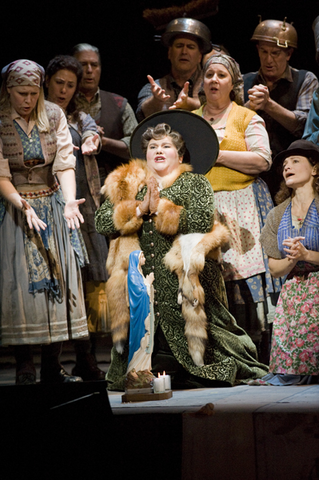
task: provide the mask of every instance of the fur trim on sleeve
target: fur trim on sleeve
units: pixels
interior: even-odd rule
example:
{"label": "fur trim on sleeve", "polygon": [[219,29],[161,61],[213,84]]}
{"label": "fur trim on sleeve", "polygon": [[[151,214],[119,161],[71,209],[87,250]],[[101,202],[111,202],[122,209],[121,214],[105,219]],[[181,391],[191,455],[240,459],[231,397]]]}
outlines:
{"label": "fur trim on sleeve", "polygon": [[135,233],[141,228],[144,219],[136,217],[136,209],[140,202],[133,200],[125,200],[121,202],[114,208],[113,219],[115,227],[121,234],[121,235],[125,235]]}
{"label": "fur trim on sleeve", "polygon": [[167,235],[176,235],[178,231],[180,215],[181,211],[184,207],[176,205],[168,199],[161,198],[158,205],[157,216],[155,220],[156,224],[156,229],[160,232]]}

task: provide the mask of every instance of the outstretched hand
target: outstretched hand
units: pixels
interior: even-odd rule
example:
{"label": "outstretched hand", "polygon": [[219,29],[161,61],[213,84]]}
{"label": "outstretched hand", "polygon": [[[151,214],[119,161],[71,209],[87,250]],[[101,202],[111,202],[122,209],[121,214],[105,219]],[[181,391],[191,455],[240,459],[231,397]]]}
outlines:
{"label": "outstretched hand", "polygon": [[25,214],[28,225],[30,229],[31,229],[35,228],[39,233],[40,229],[45,230],[47,226],[46,223],[41,220],[37,215],[34,210],[30,205],[25,199],[21,198],[21,202],[23,206],[23,210]]}
{"label": "outstretched hand", "polygon": [[183,88],[179,94],[178,98],[177,99],[171,107],[168,108],[171,109],[188,109],[188,99],[189,87],[189,83],[188,81],[184,84]]}
{"label": "outstretched hand", "polygon": [[73,200],[69,201],[65,204],[64,212],[64,216],[67,222],[69,228],[73,229],[78,228],[80,228],[80,223],[84,223],[84,219],[79,209],[79,205],[85,202],[85,199],[81,199],[77,200]]}
{"label": "outstretched hand", "polygon": [[170,95],[167,95],[164,89],[162,89],[160,85],[157,84],[154,80],[152,76],[148,75],[147,74],[147,78],[151,86],[152,93],[155,99],[159,101],[164,103],[169,97],[170,99]]}
{"label": "outstretched hand", "polygon": [[96,152],[98,147],[99,136],[100,135],[96,134],[93,136],[88,137],[82,145],[81,148],[82,154],[86,155],[90,155]]}

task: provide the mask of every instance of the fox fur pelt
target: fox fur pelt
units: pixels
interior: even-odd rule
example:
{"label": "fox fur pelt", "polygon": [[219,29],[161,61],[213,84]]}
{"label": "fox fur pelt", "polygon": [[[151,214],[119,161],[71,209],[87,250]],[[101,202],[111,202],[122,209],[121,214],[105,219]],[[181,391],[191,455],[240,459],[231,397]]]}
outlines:
{"label": "fox fur pelt", "polygon": [[136,217],[136,208],[139,203],[135,199],[136,195],[145,185],[149,176],[149,172],[146,167],[146,163],[141,160],[135,160],[118,168],[107,177],[101,191],[102,194],[109,197],[114,206],[114,212],[113,219],[116,229],[120,231],[121,235],[111,240],[110,241],[109,251],[106,265],[109,275],[106,287],[113,344],[119,353],[123,353],[124,346],[128,336],[128,332],[130,317],[127,290],[127,275],[129,263],[129,256],[132,251],[140,249],[137,232],[141,225],[143,220]]}
{"label": "fox fur pelt", "polygon": [[[140,246],[137,233],[142,225],[144,219],[136,217],[136,207],[141,203],[135,199],[137,194],[146,185],[151,175],[145,161],[135,159],[113,171],[107,178],[101,192],[108,197],[114,206],[113,215],[113,223],[119,234],[116,238],[111,239],[106,267],[110,276],[106,285],[113,344],[119,353],[123,353],[124,346],[127,340],[130,319],[127,289],[127,277],[130,253],[135,250],[139,250]],[[185,334],[188,342],[190,354],[195,364],[200,365],[204,363],[205,344],[207,339],[204,291],[199,282],[199,273],[203,270],[206,256],[216,259],[220,258],[220,248],[228,239],[228,229],[216,222],[211,232],[204,234],[196,234],[180,235],[175,241],[171,249],[164,258],[164,263],[169,270],[177,274],[179,281],[178,301],[182,306],[182,314],[185,320]],[[166,199],[161,197],[155,219],[156,228],[160,233],[173,236],[177,234],[181,207]],[[191,165],[181,164],[178,171],[172,173],[163,184],[163,188],[170,186],[182,172],[191,170]]]}
{"label": "fox fur pelt", "polygon": [[[132,251],[140,249],[137,233],[142,225],[144,219],[136,217],[136,208],[141,202],[135,199],[138,192],[142,190],[152,174],[148,169],[145,160],[133,159],[127,164],[122,165],[108,175],[100,192],[109,198],[114,207],[113,218],[114,225],[119,234],[116,238],[111,239],[106,267],[109,274],[109,278],[106,284],[106,288],[113,344],[119,353],[123,353],[124,346],[127,340],[130,317],[127,290],[127,276],[129,261],[129,255]],[[176,235],[178,229],[180,212],[183,208],[164,198],[161,198],[158,205],[158,212],[154,220],[158,231],[166,235]],[[165,188],[172,184],[182,172],[191,171],[192,167],[187,164],[181,164],[178,169],[167,176],[162,186]]]}
{"label": "fox fur pelt", "polygon": [[189,352],[195,364],[199,366],[204,365],[204,357],[207,338],[207,318],[205,312],[205,294],[199,280],[199,275],[204,268],[205,262],[205,258],[210,258],[219,261],[221,257],[221,246],[229,240],[229,233],[227,228],[216,221],[211,232],[204,234],[197,233],[178,236],[169,252],[164,256],[164,264],[171,272],[175,272],[179,281],[178,302],[182,307],[182,314],[185,321],[185,334],[188,344]]}

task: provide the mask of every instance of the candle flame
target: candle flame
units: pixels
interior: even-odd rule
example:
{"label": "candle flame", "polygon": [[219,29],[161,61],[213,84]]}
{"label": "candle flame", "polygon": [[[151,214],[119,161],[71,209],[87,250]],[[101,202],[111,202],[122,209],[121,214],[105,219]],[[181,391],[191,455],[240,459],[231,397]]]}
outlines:
{"label": "candle flame", "polygon": [[165,370],[164,372],[163,370],[163,376],[167,375],[166,374]]}
{"label": "candle flame", "polygon": [[161,376],[159,372],[158,373],[158,378],[160,378],[160,376]]}

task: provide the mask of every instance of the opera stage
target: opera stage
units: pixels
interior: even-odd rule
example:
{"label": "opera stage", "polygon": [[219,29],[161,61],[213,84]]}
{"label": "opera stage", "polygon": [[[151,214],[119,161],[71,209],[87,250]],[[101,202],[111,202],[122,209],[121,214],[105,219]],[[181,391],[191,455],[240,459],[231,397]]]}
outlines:
{"label": "opera stage", "polygon": [[[173,391],[173,397],[166,400],[131,403],[122,403],[123,392],[106,392],[106,382],[87,382],[54,386],[40,385],[14,386],[15,369],[10,357],[2,358],[0,377],[1,480],[34,479],[71,479],[81,480],[137,478],[143,480],[319,480],[319,385],[274,387],[270,386],[238,386],[231,388],[202,389]],[[107,371],[110,353],[103,348],[98,351],[99,367]],[[62,361],[69,373],[74,363],[74,354],[71,348],[65,350]]]}
{"label": "opera stage", "polygon": [[[153,402],[121,404],[121,394],[109,393],[109,399],[115,420],[125,436],[130,436],[132,445],[138,444],[140,449],[153,453],[154,471],[156,465],[167,466],[167,475],[149,476],[144,478],[156,478],[192,480],[292,480],[319,479],[319,385],[282,387],[264,386],[242,386],[227,388],[174,391],[171,399]],[[179,462],[175,458],[173,452],[179,457]]]}
{"label": "opera stage", "polygon": [[242,386],[227,388],[173,391],[172,399],[134,403],[122,403],[122,392],[111,392],[107,394],[105,382],[85,382],[81,384],[68,384],[55,387],[38,384],[27,386],[0,386],[2,480],[15,480],[19,478],[31,478],[88,479],[95,478],[126,479],[132,476],[139,479],[190,480],[307,480],[319,479],[319,385],[298,387]]}

